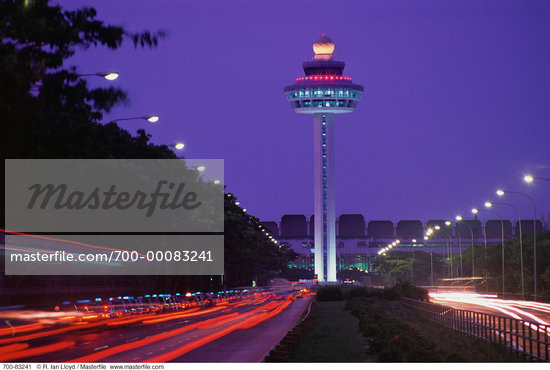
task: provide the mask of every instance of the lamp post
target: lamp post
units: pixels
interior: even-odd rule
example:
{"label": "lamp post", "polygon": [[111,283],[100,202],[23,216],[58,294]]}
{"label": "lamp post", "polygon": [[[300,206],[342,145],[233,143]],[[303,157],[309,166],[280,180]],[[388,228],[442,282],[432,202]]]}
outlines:
{"label": "lamp post", "polygon": [[410,268],[410,282],[412,283],[413,270],[413,266],[414,252],[415,243],[417,243],[417,241],[416,239],[412,239],[412,248],[411,246],[413,258],[411,259]]}
{"label": "lamp post", "polygon": [[520,256],[520,278],[521,284],[522,300],[524,300],[524,293],[523,262],[523,258],[522,237],[522,231],[521,218],[518,209],[514,206],[512,204],[506,203],[490,202],[494,205],[501,205],[508,206],[514,209],[518,217],[519,231]]}
{"label": "lamp post", "polygon": [[[434,247],[430,246],[430,270],[431,284],[432,288],[434,286],[433,271],[433,248]],[[428,229],[424,238],[425,242],[425,245],[428,246],[428,244],[429,236],[433,234],[433,232],[434,232],[432,228],[428,228]],[[438,230],[439,228],[439,226],[435,226],[434,228]]]}
{"label": "lamp post", "polygon": [[[462,256],[462,251],[461,236],[459,232],[455,229],[455,233],[457,234],[458,238],[459,251],[460,259],[460,276],[461,278],[463,277],[463,273]],[[457,273],[458,275],[458,270]]]}
{"label": "lamp post", "polygon": [[550,181],[550,178],[548,178],[536,177],[531,175],[528,175],[524,176],[523,180],[528,183],[532,183],[535,179],[536,180]]}
{"label": "lamp post", "polygon": [[[485,271],[484,276],[485,274],[485,279],[487,279],[488,272],[487,267],[487,244],[486,225],[486,221],[483,225],[484,243],[484,257]],[[475,215],[477,215],[480,209],[474,208],[470,211]],[[488,284],[486,284],[486,293],[488,290]],[[491,211],[486,211],[489,212]]]}
{"label": "lamp post", "polygon": [[[533,199],[527,194],[522,192],[504,190],[500,189],[496,192],[499,197],[503,197],[506,193],[515,194],[521,195],[529,199],[533,207],[534,214],[533,223],[534,223],[533,230],[533,256],[534,260],[533,269],[533,274],[534,300],[537,301],[537,284],[536,280],[537,276],[537,264],[536,255],[537,257],[536,248],[536,243],[537,239],[536,238],[537,220],[536,205]],[[521,221],[520,224],[521,227]]]}
{"label": "lamp post", "polygon": [[147,116],[143,116],[124,118],[120,118],[112,120],[111,122],[123,121],[130,120],[146,120],[152,123],[154,123],[158,121],[159,120],[159,116],[157,115],[145,115]]}
{"label": "lamp post", "polygon": [[[472,257],[472,277],[476,276],[475,275],[475,266],[474,261],[475,261],[474,242],[474,235],[473,230],[470,226],[465,223],[462,224],[466,226],[470,229],[471,233],[471,237]],[[456,218],[457,224],[463,221],[463,218],[459,215],[457,215]]]}
{"label": "lamp post", "polygon": [[[452,262],[453,256],[453,249],[452,249],[454,244],[452,240],[451,233],[448,231],[446,231],[446,233],[449,239],[450,263],[450,277],[452,280],[453,276],[453,260]],[[452,225],[451,221],[446,220],[445,223],[446,226],[449,227]]]}
{"label": "lamp post", "polygon": [[[429,234],[427,233],[424,237],[424,243],[427,247],[427,242],[429,238],[429,235],[431,235],[431,233]],[[413,261],[414,259],[414,254],[413,256]],[[432,229],[427,229],[430,230]],[[433,281],[433,278],[432,279]]]}
{"label": "lamp post", "polygon": [[119,77],[119,73],[117,72],[107,72],[103,73],[99,73],[81,74],[76,75],[79,77],[91,76],[95,76],[102,77],[108,80],[115,80]]}
{"label": "lamp post", "polygon": [[451,235],[447,232],[445,233],[448,238],[447,245],[447,257],[450,262],[450,277],[452,280],[453,276],[452,259],[452,248],[453,244]]}
{"label": "lamp post", "polygon": [[[504,246],[504,225],[502,216],[496,212],[494,211],[486,210],[484,211],[489,212],[496,215],[501,221],[501,245],[502,267],[502,294],[504,299],[505,285],[505,281],[504,270],[505,262],[504,251],[505,253]],[[492,207],[492,203],[488,201],[484,204],[486,208],[490,208]]]}

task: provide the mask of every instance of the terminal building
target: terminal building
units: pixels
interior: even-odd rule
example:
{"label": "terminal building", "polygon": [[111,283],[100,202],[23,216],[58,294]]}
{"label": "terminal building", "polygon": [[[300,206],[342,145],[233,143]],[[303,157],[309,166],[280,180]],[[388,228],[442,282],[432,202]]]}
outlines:
{"label": "terminal building", "polygon": [[[391,250],[396,251],[411,252],[416,251],[431,252],[442,257],[448,257],[466,250],[473,244],[477,245],[501,243],[502,239],[507,240],[519,235],[519,222],[507,220],[488,220],[484,222],[476,219],[450,223],[446,220],[401,220],[396,222],[389,220],[366,220],[362,214],[342,214],[336,220],[336,262],[337,270],[352,268],[368,271],[373,260],[381,249],[398,240],[400,242]],[[308,217],[302,214],[282,215],[280,222],[270,221],[261,222],[282,245],[287,245],[299,255],[292,267],[314,270],[315,258],[314,240],[315,230],[314,215]],[[522,234],[532,233],[534,229],[533,220],[521,220]],[[544,229],[542,220],[536,220],[537,232]],[[434,230],[428,241],[423,239],[429,228]]]}

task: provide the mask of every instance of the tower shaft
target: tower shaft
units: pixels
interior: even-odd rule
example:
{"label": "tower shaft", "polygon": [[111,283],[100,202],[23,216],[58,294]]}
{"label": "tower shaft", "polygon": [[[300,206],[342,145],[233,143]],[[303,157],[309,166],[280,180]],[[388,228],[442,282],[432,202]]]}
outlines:
{"label": "tower shaft", "polygon": [[335,167],[334,148],[335,139],[334,134],[334,114],[330,113],[315,113],[314,118],[314,222],[315,269],[315,272],[320,280],[329,281],[336,281],[336,238],[334,188],[334,171]]}

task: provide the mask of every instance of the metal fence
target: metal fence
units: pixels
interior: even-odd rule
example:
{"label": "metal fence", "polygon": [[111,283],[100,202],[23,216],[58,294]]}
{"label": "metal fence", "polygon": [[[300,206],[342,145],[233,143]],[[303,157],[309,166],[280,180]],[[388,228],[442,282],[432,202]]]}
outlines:
{"label": "metal fence", "polygon": [[549,353],[550,347],[550,326],[513,318],[452,308],[402,297],[402,302],[409,312],[416,317],[439,323],[444,326],[491,343],[497,343],[508,349],[521,353],[534,360],[541,361],[550,361]]}

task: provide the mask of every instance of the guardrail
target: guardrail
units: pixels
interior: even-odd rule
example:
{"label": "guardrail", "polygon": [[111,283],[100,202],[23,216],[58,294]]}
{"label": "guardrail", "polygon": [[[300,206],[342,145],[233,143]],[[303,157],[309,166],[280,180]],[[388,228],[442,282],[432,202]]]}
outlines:
{"label": "guardrail", "polygon": [[457,309],[402,297],[402,302],[409,312],[414,317],[436,322],[446,327],[485,341],[502,345],[508,349],[522,354],[535,361],[550,361],[549,353],[550,349],[550,326],[539,324],[534,322],[496,315]]}

